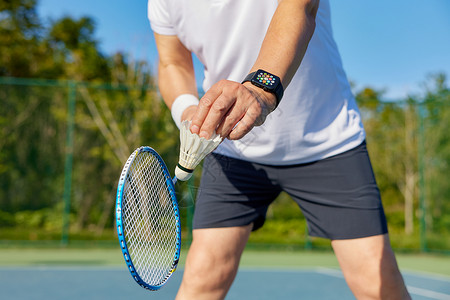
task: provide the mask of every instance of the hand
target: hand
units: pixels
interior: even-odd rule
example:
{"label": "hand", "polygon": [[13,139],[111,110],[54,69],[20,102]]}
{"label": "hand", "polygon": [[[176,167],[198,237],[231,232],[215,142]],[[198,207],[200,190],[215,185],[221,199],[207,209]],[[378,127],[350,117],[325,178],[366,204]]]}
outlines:
{"label": "hand", "polygon": [[183,111],[181,118],[182,121],[186,120],[191,121],[193,118],[197,109],[197,105],[193,105],[188,107]]}
{"label": "hand", "polygon": [[240,139],[248,133],[252,128],[263,124],[268,114],[272,112],[276,106],[276,98],[274,94],[265,91],[260,88],[254,86],[250,83],[240,84],[240,83],[227,80],[221,80],[210,88],[201,99],[196,111],[192,119],[191,132],[197,134],[201,137],[210,138],[215,129],[220,136],[234,140]]}

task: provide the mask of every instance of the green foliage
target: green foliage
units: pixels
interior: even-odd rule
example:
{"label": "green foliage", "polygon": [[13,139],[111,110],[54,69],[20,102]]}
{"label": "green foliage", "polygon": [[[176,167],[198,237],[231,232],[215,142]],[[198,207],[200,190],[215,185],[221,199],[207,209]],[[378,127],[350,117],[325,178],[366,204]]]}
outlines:
{"label": "green foliage", "polygon": [[111,81],[110,66],[111,62],[99,51],[97,42],[94,38],[95,24],[91,18],[83,17],[77,20],[67,17],[52,22],[49,28],[43,26],[36,9],[36,0],[12,0],[0,2],[0,76],[55,79],[62,78],[81,80],[96,80]]}
{"label": "green foliage", "polygon": [[36,1],[31,0],[12,0],[8,1],[0,1],[0,76],[7,76],[30,77],[30,73],[34,71],[33,61],[39,57],[40,49],[36,47],[37,41],[41,32],[42,28],[36,12]]}
{"label": "green foliage", "polygon": [[13,214],[6,212],[0,210],[0,225],[2,228],[7,227],[12,227],[16,225],[16,223]]}
{"label": "green foliage", "polygon": [[[104,229],[113,227],[115,189],[122,166],[131,151],[142,145],[152,145],[172,164],[176,161],[178,133],[171,120],[170,113],[157,94],[148,64],[142,61],[131,62],[121,52],[109,57],[102,54],[94,37],[95,23],[89,16],[76,19],[65,17],[52,21],[48,27],[43,26],[36,12],[36,1],[13,0],[0,2],[0,76],[77,80],[72,82],[76,104],[71,205],[71,231],[80,231],[93,228],[97,235],[101,235]],[[0,99],[2,106],[0,113],[0,206],[2,210],[0,221],[5,226],[18,226],[50,231],[61,227],[64,172],[64,164],[66,156],[67,104],[71,85],[63,81],[28,81],[13,79],[1,84]]]}
{"label": "green foliage", "polygon": [[74,20],[69,17],[65,17],[61,19],[54,22],[49,33],[50,41],[58,48],[62,51],[73,51],[78,49],[84,46],[96,46],[96,42],[92,38],[94,33],[95,25],[93,20],[87,17],[83,17],[78,20]]}
{"label": "green foliage", "polygon": [[[428,232],[447,232],[447,224],[445,216],[450,215],[450,185],[448,179],[450,160],[450,136],[448,132],[450,116],[450,93],[446,83],[446,78],[444,74],[437,74],[430,78],[426,85],[426,92],[424,97],[410,97],[403,102],[387,103],[380,100],[382,93],[370,90],[366,88],[357,94],[357,99],[362,112],[364,122],[367,133],[368,146],[374,169],[381,192],[389,223],[394,228],[404,227],[404,231],[409,235],[417,234],[419,229],[419,219],[422,215],[419,203],[419,178],[424,178],[425,206],[426,210],[425,217]],[[419,159],[423,159],[425,166],[425,171],[421,173],[418,165]],[[424,151],[420,153],[422,146]]]}
{"label": "green foliage", "polygon": [[263,243],[270,244],[268,243],[285,244],[303,244],[306,236],[306,232],[305,221],[298,218],[296,219],[278,220],[274,219],[270,219],[265,223],[264,227],[253,233],[250,238],[249,243]]}
{"label": "green foliage", "polygon": [[[130,61],[125,54],[117,53],[109,57],[101,52],[95,39],[95,22],[87,16],[76,19],[65,17],[52,21],[48,27],[44,26],[36,12],[36,0],[10,0],[0,2],[0,77],[21,77],[54,79],[53,81],[0,78],[0,206],[0,239],[59,239],[62,225],[64,172],[66,154],[67,116],[67,103],[72,86],[76,102],[70,222],[71,239],[113,239],[115,192],[121,168],[131,151],[142,145],[152,146],[163,156],[170,170],[174,170],[178,155],[178,131],[173,122],[169,111],[159,96],[148,64],[143,61]],[[450,183],[448,179],[450,159],[450,94],[445,74],[438,74],[427,79],[424,96],[412,96],[397,102],[382,102],[383,92],[367,87],[355,93],[365,126],[369,151],[382,196],[394,247],[419,249],[420,217],[425,217],[429,248],[449,249],[450,221]],[[307,244],[306,223],[298,207],[286,194],[282,194],[269,209],[265,226],[251,235],[250,243]],[[184,239],[186,236],[193,198],[186,185],[177,185],[177,192],[180,200]],[[419,203],[419,180],[423,178],[426,211],[423,215]],[[198,168],[193,186],[198,187],[201,168]],[[315,239],[312,244],[329,247],[328,243]],[[423,158],[424,172],[420,171],[418,163]]]}
{"label": "green foliage", "polygon": [[426,95],[422,104],[424,109],[423,115],[424,155],[424,162],[427,167],[424,174],[426,185],[425,194],[427,211],[426,220],[427,230],[437,233],[444,233],[449,232],[448,217],[450,214],[450,185],[449,181],[450,167],[450,90],[446,83],[446,77],[442,74],[438,74],[431,77],[427,85]]}
{"label": "green foliage", "polygon": [[[52,111],[58,109],[65,109],[65,103],[55,103],[49,92],[48,88],[28,86],[18,88],[11,86],[2,86],[0,96],[3,107],[0,113],[0,118],[2,125],[0,132],[0,150],[1,154],[0,169],[0,199],[3,210],[13,212],[25,209],[38,209],[55,204],[58,200],[61,191],[59,187],[54,187],[58,182],[54,175],[62,173],[63,138],[65,133],[65,125],[52,115]],[[62,91],[54,88],[51,93],[56,96]],[[62,100],[64,95],[60,95]]]}
{"label": "green foliage", "polygon": [[15,224],[19,226],[23,229],[35,229],[39,230],[42,229],[48,231],[59,232],[62,226],[62,209],[54,208],[46,208],[40,210],[34,211],[30,211],[26,210],[15,213],[14,218]]}

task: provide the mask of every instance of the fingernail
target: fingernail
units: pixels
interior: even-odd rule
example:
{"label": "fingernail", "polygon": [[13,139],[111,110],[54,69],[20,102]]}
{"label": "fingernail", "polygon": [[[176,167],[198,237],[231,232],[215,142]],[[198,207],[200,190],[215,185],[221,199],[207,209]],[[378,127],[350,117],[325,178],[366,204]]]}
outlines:
{"label": "fingernail", "polygon": [[209,134],[205,131],[201,131],[199,135],[199,136],[204,138],[207,139],[209,138]]}
{"label": "fingernail", "polygon": [[192,125],[190,129],[191,131],[191,133],[197,134],[199,131],[199,127],[196,125]]}

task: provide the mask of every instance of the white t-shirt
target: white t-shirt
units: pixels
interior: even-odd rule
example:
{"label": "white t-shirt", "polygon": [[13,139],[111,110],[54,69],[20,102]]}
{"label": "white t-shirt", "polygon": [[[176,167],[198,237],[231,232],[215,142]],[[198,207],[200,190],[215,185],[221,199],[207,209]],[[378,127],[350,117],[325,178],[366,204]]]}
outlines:
{"label": "white t-shirt", "polygon": [[[316,18],[316,28],[300,67],[285,92],[280,104],[276,110],[269,115],[263,125],[255,128],[243,138],[237,141],[226,140],[214,151],[220,154],[259,163],[274,165],[287,165],[315,161],[347,151],[361,144],[365,138],[365,134],[358,109],[343,68],[338,50],[332,35],[329,1],[322,0]],[[278,4],[277,0],[148,0],[148,14],[153,32],[164,35],[176,35],[183,44],[198,57],[205,67],[203,87],[206,92],[218,80],[225,79],[241,82],[249,72],[257,57],[269,24]]]}

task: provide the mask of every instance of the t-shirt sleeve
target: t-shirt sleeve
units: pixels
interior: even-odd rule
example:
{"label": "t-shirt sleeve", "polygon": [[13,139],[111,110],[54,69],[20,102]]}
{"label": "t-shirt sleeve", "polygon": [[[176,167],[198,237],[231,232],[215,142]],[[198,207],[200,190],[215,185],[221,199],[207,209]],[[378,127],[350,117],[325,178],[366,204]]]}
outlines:
{"label": "t-shirt sleeve", "polygon": [[148,0],[148,18],[150,22],[151,27],[154,32],[163,35],[176,35],[175,29],[171,21],[167,0]]}

